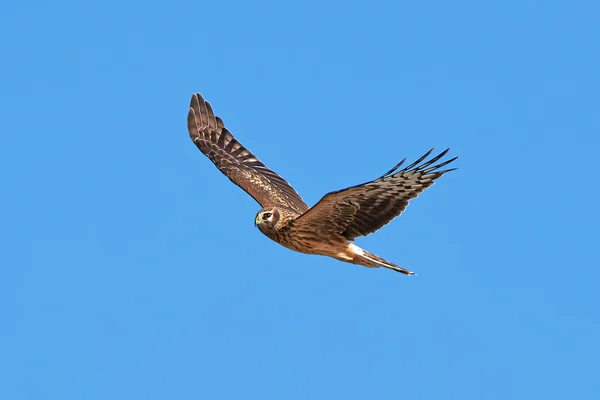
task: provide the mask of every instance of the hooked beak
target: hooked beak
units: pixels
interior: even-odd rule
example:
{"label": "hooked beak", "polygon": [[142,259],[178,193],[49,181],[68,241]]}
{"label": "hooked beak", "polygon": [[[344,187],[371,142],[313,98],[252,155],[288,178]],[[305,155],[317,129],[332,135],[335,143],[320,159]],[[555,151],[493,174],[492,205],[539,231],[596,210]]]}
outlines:
{"label": "hooked beak", "polygon": [[255,218],[254,224],[256,228],[260,222],[260,219],[258,215]]}

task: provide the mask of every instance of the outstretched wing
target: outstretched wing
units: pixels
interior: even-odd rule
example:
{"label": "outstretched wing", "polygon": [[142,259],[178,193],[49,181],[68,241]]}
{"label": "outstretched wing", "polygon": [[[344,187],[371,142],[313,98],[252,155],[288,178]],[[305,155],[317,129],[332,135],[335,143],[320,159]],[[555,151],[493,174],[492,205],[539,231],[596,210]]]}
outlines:
{"label": "outstretched wing", "polygon": [[373,181],[339,191],[328,193],[313,207],[294,221],[294,226],[300,229],[309,228],[341,234],[349,240],[375,232],[403,212],[411,199],[416,197],[445,173],[454,169],[440,170],[444,166],[454,161],[456,157],[431,167],[447,153],[449,149],[427,161],[423,161],[432,153],[432,149],[423,156],[405,168],[398,170],[406,158],[381,177]]}
{"label": "outstretched wing", "polygon": [[268,168],[239,142],[229,132],[220,118],[215,116],[210,104],[197,92],[192,96],[188,116],[188,127],[191,138],[197,146],[216,166],[225,175],[234,183],[243,189],[249,194],[263,207],[274,206],[282,206],[290,208],[302,214],[309,208],[296,191],[280,176]]}

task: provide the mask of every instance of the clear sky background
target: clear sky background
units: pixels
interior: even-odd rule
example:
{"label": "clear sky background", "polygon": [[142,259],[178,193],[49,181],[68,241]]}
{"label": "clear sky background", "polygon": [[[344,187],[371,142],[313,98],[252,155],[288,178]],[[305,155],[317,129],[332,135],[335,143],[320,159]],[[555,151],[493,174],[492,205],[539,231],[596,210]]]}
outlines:
{"label": "clear sky background", "polygon": [[[186,399],[600,399],[600,275],[597,159],[600,127],[600,7],[596,1],[246,1],[99,1],[5,2],[0,8],[0,164],[2,188],[0,210],[0,399]],[[189,97],[200,91],[243,144],[291,183],[311,206],[325,193],[376,178],[405,157],[414,160],[430,148],[450,148],[457,168],[412,202],[404,214],[377,233],[356,243],[419,274],[411,278],[383,269],[366,269],[327,258],[294,253],[268,240],[252,225],[259,205],[227,179],[191,143],[186,127]]]}

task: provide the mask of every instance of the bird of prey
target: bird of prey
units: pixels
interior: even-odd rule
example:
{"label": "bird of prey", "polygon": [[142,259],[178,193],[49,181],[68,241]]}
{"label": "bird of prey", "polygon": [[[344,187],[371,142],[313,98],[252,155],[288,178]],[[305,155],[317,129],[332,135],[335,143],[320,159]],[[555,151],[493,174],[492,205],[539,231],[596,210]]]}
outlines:
{"label": "bird of prey", "polygon": [[224,175],[254,198],[262,207],[255,217],[255,224],[264,235],[287,248],[303,253],[328,256],[346,262],[372,268],[383,267],[411,276],[413,272],[392,263],[353,244],[355,238],[368,235],[378,230],[403,212],[411,199],[415,198],[445,173],[454,169],[440,170],[458,157],[436,164],[450,149],[444,151],[428,160],[433,149],[408,166],[400,169],[406,158],[376,180],[327,194],[311,209],[287,181],[266,166],[237,140],[233,136],[219,117],[214,114],[211,106],[198,92],[192,96],[188,116],[188,126],[190,137],[202,153],[206,155]]}

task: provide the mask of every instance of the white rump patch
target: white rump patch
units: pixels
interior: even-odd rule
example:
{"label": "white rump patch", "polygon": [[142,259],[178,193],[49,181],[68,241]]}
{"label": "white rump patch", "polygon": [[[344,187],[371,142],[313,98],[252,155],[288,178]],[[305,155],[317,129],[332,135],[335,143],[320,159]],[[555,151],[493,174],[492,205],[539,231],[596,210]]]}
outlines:
{"label": "white rump patch", "polygon": [[365,252],[364,251],[364,250],[352,243],[351,244],[350,242],[349,247],[354,253],[358,255],[363,256]]}
{"label": "white rump patch", "polygon": [[372,258],[366,255],[365,253],[367,253],[366,251],[351,243],[349,248],[353,250],[356,254],[380,266],[386,266],[390,267],[387,264]]}

